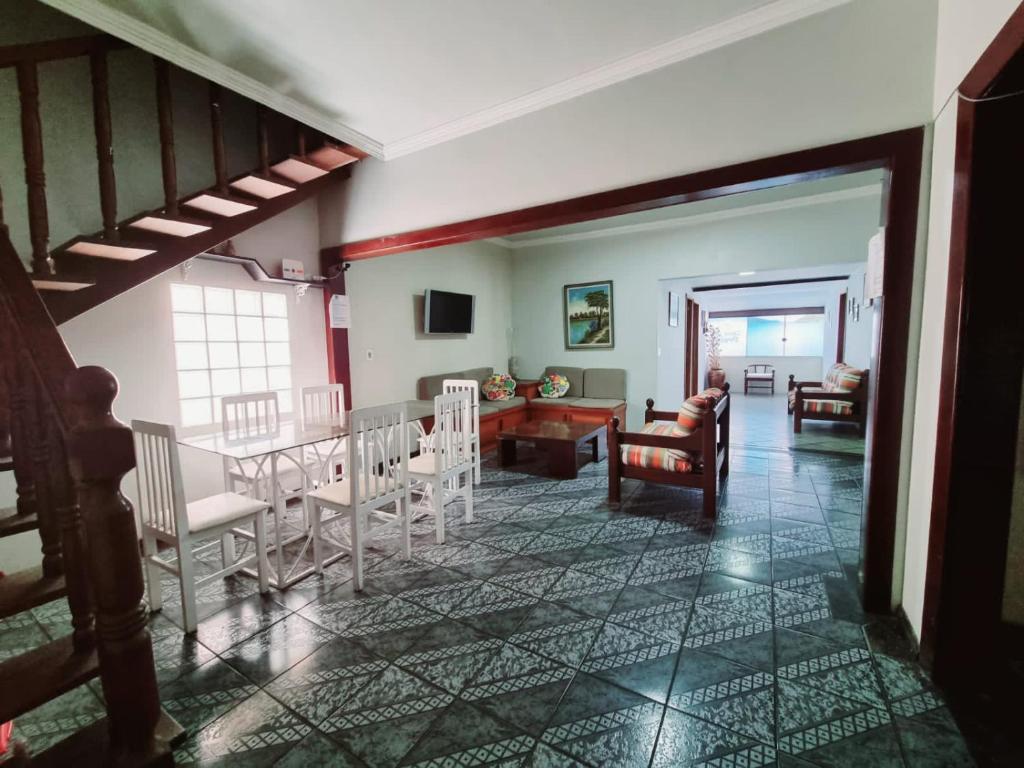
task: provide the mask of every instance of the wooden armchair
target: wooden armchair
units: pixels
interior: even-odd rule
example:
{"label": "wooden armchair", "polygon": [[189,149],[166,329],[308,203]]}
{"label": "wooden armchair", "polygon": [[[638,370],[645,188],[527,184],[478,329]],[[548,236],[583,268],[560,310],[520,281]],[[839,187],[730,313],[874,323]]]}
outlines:
{"label": "wooden armchair", "polygon": [[717,507],[717,479],[728,475],[729,444],[729,415],[730,397],[725,383],[723,397],[712,407],[708,407],[701,417],[700,426],[688,435],[677,423],[679,412],[654,410],[654,400],[648,398],[644,429],[634,433],[619,431],[619,420],[613,417],[608,432],[609,482],[609,502],[618,502],[621,498],[621,478],[632,478],[649,482],[703,489],[703,513],[709,517],[714,515]]}
{"label": "wooden armchair", "polygon": [[765,363],[747,365],[744,371],[744,395],[748,394],[749,389],[751,385],[756,385],[762,389],[766,386],[770,386],[770,392],[774,396],[775,386],[775,370],[773,365]]}
{"label": "wooden armchair", "polygon": [[794,416],[794,434],[802,433],[802,420],[823,420],[853,423],[857,425],[860,436],[864,436],[866,429],[869,370],[846,369],[857,373],[860,382],[852,389],[837,388],[834,380],[839,366],[835,366],[825,381],[796,381],[793,375],[789,375],[788,412]]}

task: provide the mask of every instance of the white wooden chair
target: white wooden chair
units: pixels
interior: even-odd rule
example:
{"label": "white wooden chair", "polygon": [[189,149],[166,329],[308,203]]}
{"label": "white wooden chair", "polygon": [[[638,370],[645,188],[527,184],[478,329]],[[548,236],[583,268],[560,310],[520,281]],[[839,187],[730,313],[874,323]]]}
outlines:
{"label": "white wooden chair", "polygon": [[[185,631],[191,634],[197,627],[196,589],[206,584],[251,566],[255,560],[261,594],[269,591],[269,569],[266,550],[266,512],[269,506],[266,502],[231,492],[227,492],[186,503],[174,426],[133,420],[137,466],[138,495],[150,607],[154,612],[162,608],[160,569],[178,576],[180,584]],[[255,553],[228,563],[219,571],[201,578],[196,578],[194,556],[219,545],[222,536],[241,531],[238,527],[250,524],[254,527],[253,533],[243,532],[255,539]],[[158,541],[173,546],[177,552],[177,559],[169,561],[158,558]],[[214,539],[198,547],[193,546],[204,539]]]}
{"label": "white wooden chair", "polygon": [[[221,427],[225,440],[242,442],[276,435],[279,431],[280,421],[277,393],[269,391],[256,393],[223,397]],[[244,459],[240,460],[224,457],[225,486],[228,491],[237,492],[239,483],[248,495],[272,501],[269,485],[270,479],[269,455],[256,459]],[[303,498],[306,488],[306,474],[291,460],[283,464],[279,472],[277,493],[286,500]]]}
{"label": "white wooden chair", "polygon": [[[452,392],[468,391],[472,394],[471,409],[471,442],[473,451],[474,471],[474,484],[479,484],[481,480],[480,422],[479,389],[479,383],[475,380],[445,379],[442,383],[442,394],[448,394]],[[429,434],[423,434],[419,439],[420,452],[425,453],[433,450],[433,431]]]}
{"label": "white wooden chair", "polygon": [[436,396],[432,445],[433,449],[409,460],[409,476],[412,481],[423,484],[427,489],[418,512],[427,511],[435,516],[436,541],[439,545],[445,543],[445,527],[444,506],[448,501],[464,498],[466,523],[473,521],[473,491],[474,453],[472,443],[473,418],[472,413],[472,393],[466,389]]}
{"label": "white wooden chair", "polygon": [[[331,384],[327,385],[306,387],[301,389],[301,416],[303,425],[329,424],[338,422],[343,419],[346,412],[345,403],[345,384]],[[317,468],[317,477],[324,481],[333,482],[336,478],[337,464],[345,464],[345,444],[335,451],[331,462],[333,466],[325,467],[324,465],[334,446],[333,440],[307,446],[304,456],[307,462]]]}
{"label": "white wooden chair", "polygon": [[[348,552],[351,557],[355,589],[363,589],[363,547],[376,537],[396,527],[400,528],[401,551],[404,558],[411,557],[408,462],[409,449],[406,404],[402,403],[352,411],[349,422],[351,431],[347,438],[347,454],[350,460],[346,468],[347,476],[308,493],[307,498],[312,504],[312,520],[315,571],[322,573],[324,567]],[[342,550],[325,562],[324,553],[325,527],[345,519],[349,522],[347,540],[328,539]],[[333,517],[324,517],[324,510],[336,512]]]}

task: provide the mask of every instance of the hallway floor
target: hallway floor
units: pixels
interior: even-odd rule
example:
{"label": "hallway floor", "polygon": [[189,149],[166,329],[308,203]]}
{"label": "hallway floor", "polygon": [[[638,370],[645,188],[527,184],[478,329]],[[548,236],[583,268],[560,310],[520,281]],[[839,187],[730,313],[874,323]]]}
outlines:
{"label": "hallway floor", "polygon": [[[908,660],[892,621],[863,614],[854,586],[860,546],[862,458],[835,452],[842,436],[830,429],[796,451],[749,444],[770,416],[752,397],[736,400],[733,462],[716,522],[702,519],[698,493],[626,481],[621,509],[607,506],[606,462],[585,465],[578,480],[556,482],[521,471],[502,471],[487,462],[472,526],[451,509],[447,545],[434,545],[430,524],[417,525],[413,561],[401,561],[388,541],[372,555],[366,590],[355,594],[345,561],[330,568],[323,578],[260,598],[251,579],[230,579],[201,590],[201,624],[196,639],[183,638],[173,581],[167,583],[165,609],[152,622],[164,707],[190,731],[176,758],[179,765],[310,766],[475,765],[512,766],[952,766],[973,764],[951,716],[921,670]],[[84,687],[17,723],[52,739],[99,708],[93,689]]]}

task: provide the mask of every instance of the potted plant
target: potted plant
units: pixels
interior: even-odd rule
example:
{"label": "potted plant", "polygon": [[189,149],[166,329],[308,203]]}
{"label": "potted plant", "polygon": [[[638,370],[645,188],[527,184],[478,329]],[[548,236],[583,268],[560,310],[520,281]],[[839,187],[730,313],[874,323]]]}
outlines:
{"label": "potted plant", "polygon": [[708,370],[707,377],[709,387],[721,388],[726,380],[726,373],[721,367],[721,334],[718,328],[710,324],[706,326],[705,337]]}

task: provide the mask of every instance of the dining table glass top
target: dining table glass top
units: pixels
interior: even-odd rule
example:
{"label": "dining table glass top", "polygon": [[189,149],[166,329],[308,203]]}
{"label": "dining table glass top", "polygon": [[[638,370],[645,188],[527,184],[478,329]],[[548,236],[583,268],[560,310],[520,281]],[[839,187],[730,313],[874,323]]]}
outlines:
{"label": "dining table glass top", "polygon": [[219,455],[237,459],[255,458],[326,441],[337,440],[350,434],[348,416],[343,416],[309,421],[297,420],[281,420],[273,429],[246,434],[239,430],[225,431],[221,429],[187,436],[178,435],[177,442],[181,445]]}

